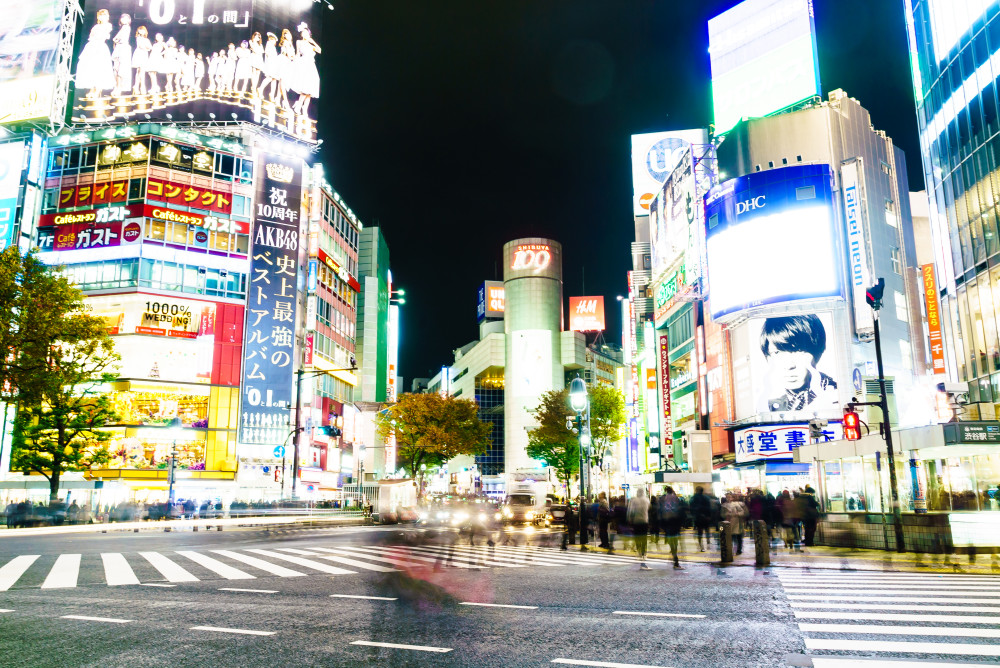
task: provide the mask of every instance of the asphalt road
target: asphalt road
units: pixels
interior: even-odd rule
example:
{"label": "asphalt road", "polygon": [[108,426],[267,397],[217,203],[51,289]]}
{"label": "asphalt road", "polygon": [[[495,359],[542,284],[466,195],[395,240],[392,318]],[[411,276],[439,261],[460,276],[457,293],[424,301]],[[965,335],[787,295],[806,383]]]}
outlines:
{"label": "asphalt road", "polygon": [[[644,571],[633,558],[501,545],[492,550],[439,545],[383,545],[396,531],[361,527],[299,530],[112,534],[0,539],[0,666],[414,666],[529,666],[566,665],[661,667],[769,667],[812,664],[817,668],[1000,665],[1000,579],[989,576],[850,572],[837,570],[720,568],[697,563],[675,571],[667,560],[652,560]],[[396,568],[425,579],[401,578]],[[451,602],[435,595],[443,589],[453,595]],[[884,662],[895,658],[936,663]]]}

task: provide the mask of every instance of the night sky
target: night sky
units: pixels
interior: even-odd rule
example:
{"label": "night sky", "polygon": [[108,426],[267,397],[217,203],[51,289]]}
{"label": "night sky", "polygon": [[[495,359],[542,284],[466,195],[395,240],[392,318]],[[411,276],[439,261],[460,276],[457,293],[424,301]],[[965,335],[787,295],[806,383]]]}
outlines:
{"label": "night sky", "polygon": [[[320,117],[321,155],[330,181],[366,225],[380,225],[389,242],[394,279],[407,292],[402,318],[400,364],[406,392],[413,377],[428,376],[453,359],[452,350],[478,338],[475,295],[482,280],[502,278],[501,252],[504,242],[523,236],[545,236],[562,242],[564,250],[564,295],[604,295],[609,314],[607,339],[621,342],[616,295],[625,294],[633,238],[630,134],[707,126],[712,121],[706,20],[737,3],[731,0],[334,0],[335,11],[323,11]],[[911,191],[923,188],[901,0],[814,0],[823,94],[841,87],[870,110],[875,128],[883,130],[907,153]]]}

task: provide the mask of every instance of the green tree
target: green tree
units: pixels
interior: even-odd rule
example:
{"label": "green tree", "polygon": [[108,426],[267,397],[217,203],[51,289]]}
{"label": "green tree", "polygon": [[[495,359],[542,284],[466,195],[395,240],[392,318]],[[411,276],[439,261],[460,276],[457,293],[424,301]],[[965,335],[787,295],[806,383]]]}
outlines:
{"label": "green tree", "polygon": [[580,447],[578,434],[567,428],[567,420],[572,419],[575,424],[576,414],[569,406],[569,396],[568,389],[546,391],[541,397],[538,406],[531,412],[538,421],[538,427],[528,431],[528,444],[526,452],[531,459],[541,460],[554,469],[558,479],[564,483],[569,491],[571,480],[580,473]]}
{"label": "green tree", "polygon": [[17,403],[10,464],[13,470],[38,473],[49,479],[51,500],[57,499],[62,472],[83,470],[108,460],[107,448],[103,444],[111,437],[101,427],[117,419],[104,388],[116,377],[111,370],[118,358],[103,320],[88,314],[82,292],[56,270],[41,263],[33,252],[23,256],[15,246],[0,253],[0,347],[8,353],[0,364],[0,380],[5,400]]}
{"label": "green tree", "polygon": [[614,445],[623,437],[626,420],[626,414],[624,398],[621,392],[612,387],[605,385],[596,385],[589,388],[588,393],[590,405],[590,423],[592,446],[592,462],[595,466],[600,463],[601,459],[612,452]]}
{"label": "green tree", "polygon": [[396,440],[397,464],[418,481],[422,490],[424,467],[440,466],[456,456],[480,454],[488,449],[492,424],[482,422],[477,416],[478,406],[475,401],[432,393],[414,394],[401,394],[397,402],[381,412],[376,434],[383,440],[394,434]]}

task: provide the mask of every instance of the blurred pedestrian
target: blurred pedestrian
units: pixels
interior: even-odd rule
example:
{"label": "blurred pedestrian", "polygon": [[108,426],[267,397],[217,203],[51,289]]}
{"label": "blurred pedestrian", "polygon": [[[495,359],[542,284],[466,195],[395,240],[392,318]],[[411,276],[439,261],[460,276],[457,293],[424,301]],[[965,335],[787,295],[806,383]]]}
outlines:
{"label": "blurred pedestrian", "polygon": [[710,498],[704,492],[704,487],[698,486],[695,491],[695,494],[691,497],[690,508],[699,546],[699,551],[705,551],[703,540],[703,534],[711,541],[711,535],[709,530],[712,523],[712,506]]}
{"label": "blurred pedestrian", "polygon": [[565,531],[561,550],[567,550],[569,545],[575,545],[576,541],[576,535],[578,516],[572,504],[567,502],[565,514]]}
{"label": "blurred pedestrian", "polygon": [[610,540],[609,528],[612,518],[612,512],[605,492],[601,492],[598,496],[598,513],[599,543],[598,547],[608,549],[609,551],[613,550]]}
{"label": "blurred pedestrian", "polygon": [[655,495],[650,497],[649,514],[648,521],[650,538],[653,544],[658,546],[660,529],[658,500]]}
{"label": "blurred pedestrian", "polygon": [[731,531],[733,538],[733,545],[734,553],[738,555],[742,553],[743,547],[743,542],[744,522],[747,515],[747,510],[745,504],[739,500],[738,494],[733,493],[726,494],[726,502],[722,504],[723,519],[729,522]]}
{"label": "blurred pedestrian", "polygon": [[807,485],[802,494],[803,500],[803,505],[802,521],[804,529],[804,545],[811,548],[814,544],[814,538],[819,517],[819,505],[815,496],[815,491],[811,486]]}
{"label": "blurred pedestrian", "polygon": [[587,545],[589,541],[588,531],[589,525],[589,521],[588,505],[586,500],[583,496],[579,497],[578,514],[578,519],[580,539],[581,551],[588,551]]}
{"label": "blurred pedestrian", "polygon": [[630,547],[631,536],[627,519],[627,510],[624,496],[617,496],[613,507],[614,527],[615,532],[622,540],[622,549],[628,551]]}
{"label": "blurred pedestrian", "polygon": [[640,486],[633,498],[629,500],[627,508],[627,520],[633,532],[641,570],[646,570],[649,566],[645,563],[647,548],[647,540],[650,506],[649,500],[646,496],[644,488]]}
{"label": "blurred pedestrian", "polygon": [[[675,569],[681,569],[679,561],[679,540],[684,521],[684,510],[682,501],[675,493],[672,487],[667,486],[664,493],[659,500],[659,517],[666,541],[670,549]],[[699,492],[703,489],[698,487]]]}

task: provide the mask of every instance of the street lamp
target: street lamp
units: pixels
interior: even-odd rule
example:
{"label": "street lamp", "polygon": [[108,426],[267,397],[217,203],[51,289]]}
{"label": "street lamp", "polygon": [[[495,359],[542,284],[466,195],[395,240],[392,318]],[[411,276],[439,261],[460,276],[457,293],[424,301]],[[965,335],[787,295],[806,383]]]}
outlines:
{"label": "street lamp", "polygon": [[176,453],[176,448],[177,440],[183,436],[183,421],[178,417],[174,417],[166,426],[167,434],[172,440],[170,460],[170,465],[168,471],[168,497],[167,518],[169,519],[172,513],[174,502],[174,494],[173,489],[175,481]]}
{"label": "street lamp", "polygon": [[582,504],[585,497],[584,469],[585,455],[584,449],[589,446],[590,441],[589,434],[589,424],[585,435],[583,420],[583,413],[589,409],[587,389],[585,381],[578,376],[571,381],[569,395],[571,408],[577,413],[577,431],[580,443],[580,495]]}

